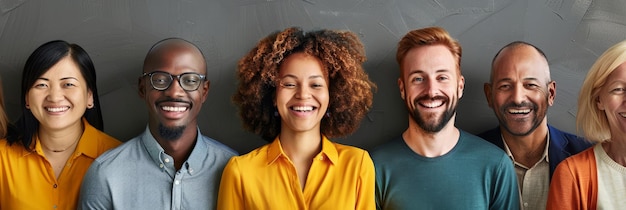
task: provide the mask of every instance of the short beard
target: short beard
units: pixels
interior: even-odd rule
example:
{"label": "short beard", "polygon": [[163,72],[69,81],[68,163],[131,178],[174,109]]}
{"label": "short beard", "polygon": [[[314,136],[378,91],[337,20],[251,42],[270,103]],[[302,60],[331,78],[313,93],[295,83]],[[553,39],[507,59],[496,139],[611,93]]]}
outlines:
{"label": "short beard", "polygon": [[176,127],[168,128],[170,127],[165,127],[163,124],[159,123],[158,128],[159,135],[164,139],[170,141],[179,139],[182,135],[186,127],[185,125]]}
{"label": "short beard", "polygon": [[[409,106],[410,115],[413,120],[418,124],[421,129],[429,133],[436,133],[442,130],[452,118],[456,112],[456,108],[457,104],[455,102],[451,107],[444,112],[437,122],[431,124],[427,123],[424,117],[434,117],[434,115],[427,116],[423,116],[416,107],[413,111]],[[419,106],[418,101],[423,100],[423,97],[414,100],[413,104],[415,107]],[[447,98],[444,104],[451,103]]]}

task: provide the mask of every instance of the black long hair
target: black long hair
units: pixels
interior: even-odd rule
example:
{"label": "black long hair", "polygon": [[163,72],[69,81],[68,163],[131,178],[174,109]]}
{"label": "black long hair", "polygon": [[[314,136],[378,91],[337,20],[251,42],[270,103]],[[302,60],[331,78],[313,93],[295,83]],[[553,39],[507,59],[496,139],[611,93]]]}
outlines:
{"label": "black long hair", "polygon": [[71,58],[79,68],[82,75],[86,81],[88,89],[92,92],[94,104],[92,108],[86,110],[83,116],[91,125],[100,130],[103,130],[103,123],[98,94],[96,81],[96,74],[93,62],[85,50],[76,44],[71,44],[62,40],[55,40],[43,44],[36,49],[28,58],[24,66],[21,84],[21,103],[22,115],[15,124],[15,129],[9,132],[7,139],[10,144],[20,142],[25,148],[30,149],[33,137],[36,133],[39,127],[39,123],[30,110],[26,108],[26,95],[36,81],[53,66],[66,56],[70,56]]}

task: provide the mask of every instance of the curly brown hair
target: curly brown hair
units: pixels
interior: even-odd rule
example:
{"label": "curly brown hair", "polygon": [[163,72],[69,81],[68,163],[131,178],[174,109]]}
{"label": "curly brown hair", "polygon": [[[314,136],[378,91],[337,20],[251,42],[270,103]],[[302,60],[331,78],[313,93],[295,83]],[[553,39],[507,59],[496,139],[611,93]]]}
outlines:
{"label": "curly brown hair", "polygon": [[359,126],[360,122],[372,106],[373,98],[373,92],[376,88],[375,84],[369,80],[367,73],[363,70],[362,65],[366,59],[364,47],[354,32],[346,31],[320,30],[307,32],[306,33],[296,26],[282,31],[275,32],[262,39],[252,50],[239,61],[237,75],[239,82],[238,88],[232,99],[239,109],[239,114],[242,119],[244,128],[260,136],[267,141],[273,141],[281,130],[281,119],[273,113],[277,110],[273,103],[276,91],[276,84],[279,68],[285,58],[294,53],[301,52],[318,58],[323,65],[323,72],[328,78],[330,100],[328,108],[329,115],[323,118],[321,124],[321,133],[329,138],[336,137],[343,137],[353,133]]}

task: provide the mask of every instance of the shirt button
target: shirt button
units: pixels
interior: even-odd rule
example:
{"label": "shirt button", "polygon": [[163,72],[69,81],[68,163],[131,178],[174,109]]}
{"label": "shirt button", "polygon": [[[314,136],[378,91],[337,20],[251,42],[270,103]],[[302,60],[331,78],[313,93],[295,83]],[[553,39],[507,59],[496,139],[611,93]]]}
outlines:
{"label": "shirt button", "polygon": [[162,164],[160,164],[159,167],[162,168],[165,166]]}
{"label": "shirt button", "polygon": [[53,205],[53,208],[56,209],[57,207],[57,205]]}
{"label": "shirt button", "polygon": [[170,162],[169,158],[167,158],[163,160],[165,161],[163,162],[169,163]]}
{"label": "shirt button", "polygon": [[319,157],[319,160],[324,160],[324,157]]}
{"label": "shirt button", "polygon": [[180,184],[179,180],[175,180],[174,184],[175,182],[175,185],[179,185]]}
{"label": "shirt button", "polygon": [[53,188],[57,188],[57,184],[55,184],[54,183]]}
{"label": "shirt button", "polygon": [[194,170],[191,168],[189,168],[189,173],[193,173]]}
{"label": "shirt button", "polygon": [[524,205],[524,207],[528,207],[528,203],[526,202],[522,205]]}

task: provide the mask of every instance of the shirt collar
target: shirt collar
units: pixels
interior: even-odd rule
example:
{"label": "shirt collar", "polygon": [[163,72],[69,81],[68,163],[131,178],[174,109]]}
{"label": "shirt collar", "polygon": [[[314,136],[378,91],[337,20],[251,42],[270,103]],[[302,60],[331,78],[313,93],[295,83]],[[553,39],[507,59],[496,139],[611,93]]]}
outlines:
{"label": "shirt collar", "polygon": [[[322,149],[320,153],[315,158],[326,157],[325,159],[329,160],[331,164],[337,163],[338,155],[338,151],[334,145],[326,136],[322,135]],[[277,136],[268,147],[268,157],[267,164],[269,165],[275,162],[279,157],[283,157],[288,158],[284,152],[280,143],[278,136]]]}
{"label": "shirt collar", "polygon": [[98,134],[99,132],[96,128],[91,125],[83,118],[84,131],[78,143],[75,154],[77,155],[79,154],[83,154],[89,157],[94,159],[98,157],[99,153],[98,152],[98,147],[94,145],[94,144],[96,140],[92,138],[98,138]]}
{"label": "shirt collar", "polygon": [[[162,165],[166,165],[163,161],[162,155],[170,156],[165,153],[163,148],[159,145],[157,141],[151,133],[147,125],[144,133],[140,137],[142,143],[145,147],[150,157],[157,166],[158,167],[163,168]],[[197,135],[195,143],[193,148],[187,160],[183,163],[183,167],[191,174],[193,172],[193,168],[198,168],[202,166],[203,162],[203,157],[201,151],[208,151],[208,144],[200,143],[202,136],[198,127],[197,130]]]}
{"label": "shirt collar", "polygon": [[[542,155],[542,159],[546,159],[544,160],[549,163],[548,149],[550,141],[550,138],[549,131],[548,131],[546,143],[543,154]],[[514,161],[515,161],[515,159],[508,146],[502,134],[501,135],[501,139],[503,143],[506,154]]]}

